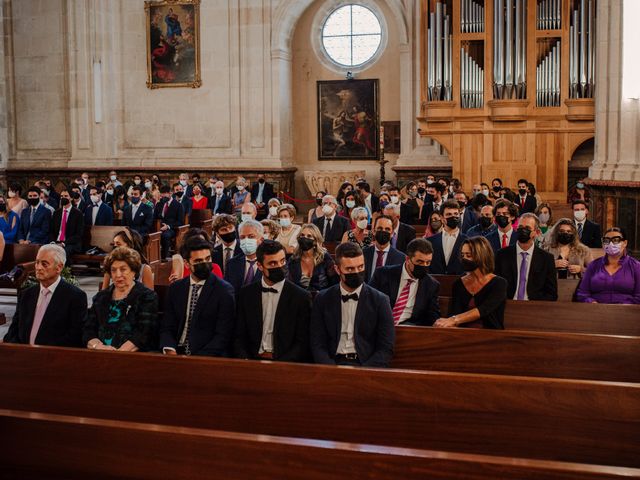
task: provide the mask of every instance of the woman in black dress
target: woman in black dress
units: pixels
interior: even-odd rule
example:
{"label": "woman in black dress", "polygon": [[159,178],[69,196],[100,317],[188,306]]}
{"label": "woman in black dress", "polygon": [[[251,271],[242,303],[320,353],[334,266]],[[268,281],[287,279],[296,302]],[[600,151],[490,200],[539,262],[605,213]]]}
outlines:
{"label": "woman in black dress", "polygon": [[493,274],[494,266],[494,257],[492,249],[485,237],[474,237],[464,240],[461,250],[462,261],[466,275],[456,280],[452,288],[453,304],[450,318],[441,318],[434,323],[434,327],[456,327],[500,329],[504,329],[504,312],[507,295],[507,280]]}

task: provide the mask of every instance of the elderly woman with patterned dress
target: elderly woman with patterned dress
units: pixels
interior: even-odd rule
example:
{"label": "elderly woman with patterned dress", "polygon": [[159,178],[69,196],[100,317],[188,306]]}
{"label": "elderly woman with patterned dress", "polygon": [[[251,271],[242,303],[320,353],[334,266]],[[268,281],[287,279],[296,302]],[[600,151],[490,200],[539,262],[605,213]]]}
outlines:
{"label": "elderly woman with patterned dress", "polygon": [[351,242],[356,243],[362,248],[363,248],[372,244],[374,236],[371,230],[367,228],[369,223],[369,218],[368,211],[363,207],[357,207],[352,210],[351,217],[352,223],[356,227],[346,232],[345,232],[340,243]]}
{"label": "elderly woman with patterned dress", "polygon": [[87,348],[96,350],[123,351],[148,351],[156,348],[157,339],[158,299],[156,293],[135,280],[139,274],[142,264],[140,256],[136,251],[126,247],[120,247],[113,250],[106,258],[104,264],[106,270],[110,273],[113,283],[108,289],[102,290],[95,295],[84,326],[83,341]]}
{"label": "elderly woman with patterned dress", "polygon": [[304,224],[301,229],[297,239],[298,246],[288,263],[289,279],[299,286],[312,292],[316,292],[338,283],[339,279],[334,267],[335,263],[331,256],[323,246],[323,237],[318,227],[313,224]]}
{"label": "elderly woman with patterned dress", "polygon": [[613,227],[605,232],[602,242],[605,252],[605,256],[591,262],[584,274],[577,291],[577,301],[588,303],[621,304],[640,304],[640,262],[629,255],[627,251],[628,238],[623,228]]}

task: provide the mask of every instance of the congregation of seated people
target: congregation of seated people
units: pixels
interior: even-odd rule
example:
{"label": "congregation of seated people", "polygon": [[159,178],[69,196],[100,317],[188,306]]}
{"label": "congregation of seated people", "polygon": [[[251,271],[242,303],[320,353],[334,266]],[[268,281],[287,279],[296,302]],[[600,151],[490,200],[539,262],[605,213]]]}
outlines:
{"label": "congregation of seated people", "polygon": [[[395,328],[404,325],[440,328],[504,328],[506,301],[557,301],[559,280],[579,279],[575,297],[579,302],[640,304],[640,264],[627,250],[628,238],[623,228],[613,227],[602,233],[600,226],[590,220],[584,192],[572,202],[573,218],[553,218],[553,204],[543,203],[532,183],[520,178],[514,192],[498,178],[474,186],[468,195],[459,180],[429,176],[401,187],[385,182],[377,193],[365,179],[341,185],[336,195],[316,191],[311,210],[303,212],[277,196],[274,187],[260,174],[252,184],[240,176],[229,186],[212,174],[202,184],[199,175],[180,174],[178,182],[165,185],[157,175],[137,175],[129,182],[121,182],[113,171],[107,180],[90,184],[86,173],[58,194],[46,179],[28,188],[25,200],[20,185],[10,185],[8,195],[0,197],[0,228],[3,244],[22,243],[42,244],[34,264],[37,284],[22,291],[5,342],[108,350],[161,352],[166,355],[198,355],[359,366],[387,367],[393,356]],[[86,294],[63,279],[60,274],[71,256],[82,251],[82,230],[93,225],[114,225],[115,218],[123,228],[113,238],[114,249],[103,259],[104,280],[89,309]],[[142,246],[157,224],[160,232],[161,257],[172,262],[163,303],[154,289],[154,277]],[[205,209],[211,210],[213,235],[194,227],[177,242],[178,231],[190,212]],[[450,312],[442,316],[438,300],[440,285],[435,275],[455,275]],[[603,248],[603,256],[594,260],[591,248]]]}

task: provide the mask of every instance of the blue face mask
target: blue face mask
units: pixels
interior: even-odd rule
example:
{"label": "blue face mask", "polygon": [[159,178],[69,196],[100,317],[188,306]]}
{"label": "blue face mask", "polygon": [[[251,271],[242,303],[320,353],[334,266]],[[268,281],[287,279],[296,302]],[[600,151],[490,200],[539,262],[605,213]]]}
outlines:
{"label": "blue face mask", "polygon": [[240,240],[240,247],[244,254],[248,256],[249,255],[254,255],[257,250],[258,245],[257,240],[257,239],[246,238]]}
{"label": "blue face mask", "polygon": [[130,197],[130,202],[135,205],[139,203],[141,199],[140,197],[132,197],[134,196]]}
{"label": "blue face mask", "polygon": [[279,221],[280,225],[285,228],[287,228],[291,226],[291,219],[289,218],[280,218]]}

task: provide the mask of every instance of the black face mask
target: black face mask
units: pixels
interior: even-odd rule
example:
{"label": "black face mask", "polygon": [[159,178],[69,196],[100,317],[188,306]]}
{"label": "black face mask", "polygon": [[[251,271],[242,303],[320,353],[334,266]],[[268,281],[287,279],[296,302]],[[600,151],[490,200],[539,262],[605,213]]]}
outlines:
{"label": "black face mask", "polygon": [[314,248],[315,242],[313,239],[305,237],[301,237],[298,239],[298,243],[302,251],[308,251]]}
{"label": "black face mask", "polygon": [[460,209],[464,209],[466,206],[467,205],[466,202],[462,201],[460,201],[458,202]]}
{"label": "black face mask", "polygon": [[472,260],[464,258],[463,260],[462,258],[462,266],[464,270],[464,271],[469,272],[476,270],[478,267],[476,262]]}
{"label": "black face mask", "polygon": [[434,201],[434,195],[430,194],[426,193],[428,194],[425,194],[425,198],[424,199],[425,203],[430,203]]}
{"label": "black face mask", "polygon": [[426,191],[426,189],[422,187],[419,187],[418,189],[418,193],[419,195],[423,195]]}
{"label": "black face mask", "polygon": [[412,273],[413,277],[414,277],[419,280],[423,279],[428,273],[428,271],[429,267],[421,265],[417,265],[413,264],[413,269]]}
{"label": "black face mask", "polygon": [[229,232],[224,234],[219,234],[219,236],[223,242],[227,243],[228,244],[233,242],[236,238],[236,233],[234,230],[233,232]]}
{"label": "black face mask", "polygon": [[346,286],[352,289],[356,289],[361,286],[364,282],[365,272],[358,272],[354,273],[350,273],[344,274],[344,282]]}
{"label": "black face mask", "polygon": [[274,283],[278,283],[284,280],[288,274],[287,267],[283,266],[284,267],[278,267],[267,269],[268,275],[269,280]]}
{"label": "black face mask", "polygon": [[322,206],[322,198],[318,198],[320,199],[316,199],[316,203],[318,206]]}
{"label": "black face mask", "polygon": [[460,222],[460,221],[459,217],[450,217],[446,219],[446,224],[448,228],[453,229],[457,228],[459,226]]}
{"label": "black face mask", "polygon": [[207,280],[211,274],[212,262],[202,262],[196,264],[192,266],[192,272],[194,276],[200,280]]}
{"label": "black face mask", "polygon": [[506,216],[500,215],[495,217],[496,218],[496,222],[500,228],[506,228],[510,223],[510,221],[508,217]]}
{"label": "black face mask", "polygon": [[442,222],[438,221],[432,221],[430,225],[431,225],[431,229],[434,231],[439,231],[442,227]]}
{"label": "black face mask", "polygon": [[492,188],[495,193],[496,193],[500,192],[501,188],[500,186],[493,186]]}
{"label": "black face mask", "polygon": [[482,228],[483,229],[487,229],[492,225],[493,221],[493,219],[489,217],[486,217],[482,216],[481,218],[480,216],[479,222]]}
{"label": "black face mask", "polygon": [[73,191],[75,192],[71,192],[70,195],[73,200],[78,200],[80,198],[80,194],[81,193]]}
{"label": "black face mask", "polygon": [[60,205],[63,207],[67,206],[70,202],[70,200],[69,199],[65,197],[61,197],[60,200]]}
{"label": "black face mask", "polygon": [[385,245],[389,243],[391,239],[391,233],[384,231],[376,231],[375,235],[375,239],[377,243],[381,245]]}
{"label": "black face mask", "polygon": [[28,198],[27,201],[28,205],[32,206],[33,207],[37,206],[40,202],[40,199],[36,198]]}
{"label": "black face mask", "polygon": [[7,207],[6,203],[0,203],[0,212],[4,213],[5,211],[6,213]]}
{"label": "black face mask", "polygon": [[179,191],[174,193],[175,197],[179,199],[183,197],[184,193],[184,192]]}
{"label": "black face mask", "polygon": [[525,228],[518,228],[517,232],[518,234],[518,241],[521,243],[528,243],[531,238],[532,233],[529,229]]}
{"label": "black face mask", "polygon": [[519,189],[519,193],[521,196],[525,196],[527,192],[526,189]]}
{"label": "black face mask", "polygon": [[263,183],[265,183],[265,179],[261,178],[257,181],[262,184]]}
{"label": "black face mask", "polygon": [[565,245],[571,244],[574,240],[575,236],[573,233],[565,233],[563,232],[558,234],[557,238],[559,243]]}
{"label": "black face mask", "polygon": [[160,202],[163,203],[167,203],[169,200],[169,198],[167,197],[161,197]]}

